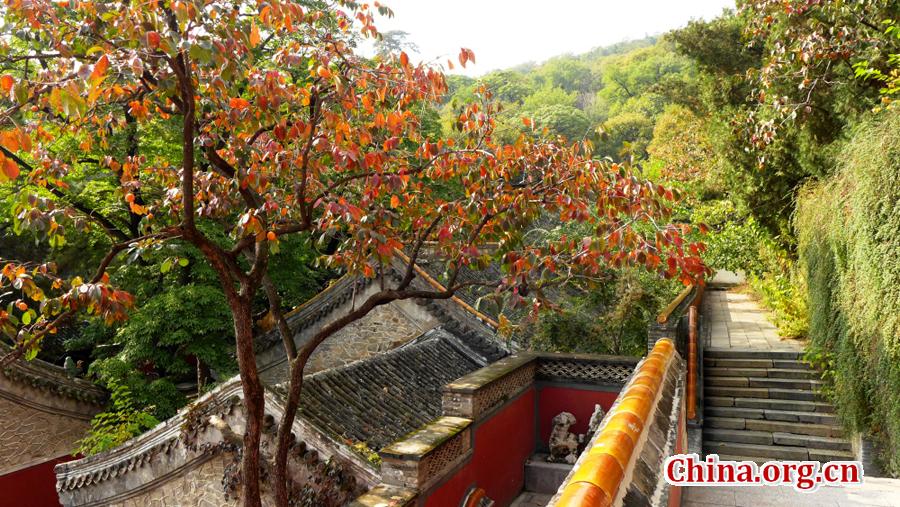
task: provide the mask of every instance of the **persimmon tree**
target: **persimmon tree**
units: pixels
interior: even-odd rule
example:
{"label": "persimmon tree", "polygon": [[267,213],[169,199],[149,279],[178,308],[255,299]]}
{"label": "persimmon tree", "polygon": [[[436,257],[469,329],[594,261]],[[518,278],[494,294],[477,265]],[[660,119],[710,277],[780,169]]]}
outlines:
{"label": "persimmon tree", "polygon": [[[687,226],[670,224],[673,192],[631,174],[627,167],[592,158],[590,144],[548,138],[527,118],[522,120],[527,131],[512,144],[500,145],[493,134],[497,107],[483,86],[457,119],[455,137],[435,138],[423,134],[421,112],[439,102],[448,89],[440,69],[410,62],[405,53],[369,60],[353,52],[360,37],[378,37],[374,16],[390,12],[378,4],[219,0],[116,2],[6,0],[6,26],[0,60],[4,62],[0,175],[35,195],[22,201],[20,225],[44,232],[51,242],[65,226],[110,227],[98,215],[80,210],[64,199],[67,180],[77,173],[103,171],[116,175],[122,205],[138,218],[135,234],[115,239],[94,276],[87,281],[54,279],[50,267],[5,260],[2,283],[24,291],[18,305],[0,313],[0,327],[16,343],[4,363],[39,349],[41,340],[77,312],[92,312],[110,319],[127,318],[130,296],[109,285],[107,272],[123,252],[138,252],[181,241],[196,246],[216,272],[232,314],[247,423],[240,457],[243,505],[260,505],[260,445],[264,398],[255,360],[251,300],[261,290],[267,295],[291,365],[285,414],[278,427],[272,486],[278,505],[287,505],[291,494],[286,472],[291,427],[299,404],[305,365],[316,348],[331,335],[379,306],[410,298],[446,299],[475,283],[458,276],[461,270],[500,263],[503,275],[489,284],[515,304],[529,304],[535,312],[548,306],[542,288],[613,266],[640,265],[663,276],[691,280],[705,271],[697,255],[703,246],[684,242]],[[269,257],[287,235],[301,235],[310,242],[330,245],[322,259],[332,267],[367,277],[380,277],[389,263],[404,265],[399,282],[383,278],[379,290],[324,327],[298,350],[281,312],[278,294],[268,274]],[[109,155],[109,135],[133,122],[169,121],[179,133],[179,156],[145,155],[138,149],[121,159]],[[589,224],[591,235],[533,241],[522,235],[530,222],[544,218]],[[429,258],[443,260],[446,270],[441,287],[416,285],[417,267],[426,250]],[[77,140],[75,156],[56,149],[60,139]],[[212,223],[230,232],[225,240],[206,233]],[[474,53],[464,48],[457,57],[461,65],[474,61]],[[34,276],[52,277],[50,284],[34,282]]]}
{"label": "persimmon tree", "polygon": [[[752,96],[756,106],[749,114],[749,141],[760,151],[774,142],[780,129],[787,123],[816,121],[818,116],[848,116],[876,105],[881,91],[882,103],[889,104],[896,88],[898,40],[895,24],[900,11],[892,0],[864,0],[853,2],[830,0],[742,0],[738,2],[739,14],[745,19],[745,31],[751,45],[762,52],[761,66],[748,74],[753,87]],[[833,122],[828,127],[833,131],[838,131]],[[764,165],[765,158],[761,156],[760,165]]]}

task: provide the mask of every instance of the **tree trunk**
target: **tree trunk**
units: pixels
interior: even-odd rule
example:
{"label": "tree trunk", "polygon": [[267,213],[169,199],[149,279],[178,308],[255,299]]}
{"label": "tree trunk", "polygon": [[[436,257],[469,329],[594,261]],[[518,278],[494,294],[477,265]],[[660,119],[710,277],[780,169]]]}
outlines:
{"label": "tree trunk", "polygon": [[234,323],[238,364],[240,369],[246,415],[246,428],[244,433],[241,469],[241,480],[243,487],[243,507],[261,507],[260,488],[260,452],[261,430],[264,413],[264,396],[263,389],[258,373],[253,346],[253,335],[250,297],[229,296],[229,306],[231,307]]}
{"label": "tree trunk", "polygon": [[300,349],[297,355],[290,363],[290,377],[288,385],[288,395],[285,404],[285,410],[277,434],[276,456],[274,469],[275,495],[277,507],[289,507],[289,500],[287,485],[287,458],[291,437],[291,430],[299,405],[303,382],[303,374],[306,364],[313,353],[323,341],[350,323],[360,319],[369,313],[372,309],[399,299],[403,299],[404,295],[395,291],[382,291],[371,296],[359,307],[325,326]]}

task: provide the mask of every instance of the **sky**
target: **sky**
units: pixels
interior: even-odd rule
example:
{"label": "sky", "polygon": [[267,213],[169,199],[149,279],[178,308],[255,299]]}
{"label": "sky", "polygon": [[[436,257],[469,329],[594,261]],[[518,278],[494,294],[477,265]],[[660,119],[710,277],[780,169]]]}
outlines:
{"label": "sky", "polygon": [[[734,8],[734,0],[442,0],[380,0],[394,11],[394,18],[379,17],[375,20],[379,31],[400,30],[410,33],[409,39],[419,47],[418,53],[409,52],[411,59],[444,64],[449,57],[457,67],[456,72],[476,77],[495,69],[512,67],[525,62],[540,62],[557,55],[568,53],[582,53],[594,48],[662,33],[683,26],[691,19],[711,19],[728,7]],[[459,68],[457,58],[461,47],[472,49],[476,56],[477,65],[468,64],[465,70]]]}

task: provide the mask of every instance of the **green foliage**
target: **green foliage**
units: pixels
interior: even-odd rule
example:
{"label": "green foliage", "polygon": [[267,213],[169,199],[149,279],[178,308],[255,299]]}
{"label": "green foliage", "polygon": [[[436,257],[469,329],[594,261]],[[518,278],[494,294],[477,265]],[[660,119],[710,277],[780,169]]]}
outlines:
{"label": "green foliage", "polygon": [[482,81],[487,84],[493,93],[495,98],[507,103],[514,104],[522,104],[526,98],[533,94],[535,88],[530,77],[522,73],[513,71],[506,70],[492,72],[483,77]]}
{"label": "green foliage", "polygon": [[842,153],[841,171],[826,181],[809,185],[801,196],[795,224],[798,232],[800,258],[807,280],[810,314],[810,335],[813,355],[828,369],[833,386],[833,394],[839,413],[850,427],[871,434],[882,443],[882,460],[891,474],[900,474],[900,263],[896,254],[900,251],[900,185],[900,114],[887,110],[883,115],[860,126]]}
{"label": "green foliage", "polygon": [[717,200],[700,203],[690,210],[692,222],[705,224],[710,228],[710,232],[704,239],[708,249],[702,257],[710,268],[734,271],[742,271],[759,276],[764,272],[765,268],[761,260],[761,250],[767,242],[768,236],[751,215],[738,209],[731,200]]}
{"label": "green foliage", "polygon": [[714,160],[714,153],[706,129],[706,122],[686,107],[678,104],[668,105],[655,123],[652,140],[647,150],[652,159],[661,162],[667,179],[685,183],[692,182],[700,187],[709,186],[708,176]]}
{"label": "green foliage", "polygon": [[577,98],[575,94],[566,91],[562,88],[558,87],[544,86],[527,96],[524,100],[522,111],[535,111],[544,107],[551,106],[563,106],[573,108],[576,106]]}
{"label": "green foliage", "polygon": [[550,312],[542,316],[531,339],[531,347],[537,350],[641,356],[646,352],[646,341],[647,325],[669,301],[676,296],[681,287],[676,283],[634,270],[608,271],[608,280],[592,287],[582,295],[568,297],[559,312]]}
{"label": "green foliage", "polygon": [[585,93],[595,89],[595,78],[589,64],[572,56],[561,56],[549,60],[537,70],[535,78],[540,84],[560,88],[568,92]]}
{"label": "green foliage", "polygon": [[229,310],[219,288],[209,285],[188,284],[176,286],[148,296],[126,322],[116,330],[110,330],[93,344],[95,360],[88,371],[106,385],[126,385],[136,401],[145,406],[154,406],[152,413],[160,419],[169,417],[186,402],[185,396],[175,387],[178,382],[195,382],[197,377],[195,362],[196,358],[219,376],[227,376],[236,370],[233,358],[233,331]]}
{"label": "green foliage", "polygon": [[146,408],[136,401],[127,387],[114,384],[110,386],[111,391],[110,406],[107,410],[96,415],[92,421],[89,434],[83,439],[77,442],[78,447],[73,453],[80,453],[88,456],[112,449],[122,444],[128,440],[159,424],[159,420],[149,413]]}
{"label": "green foliage", "polygon": [[571,141],[579,141],[583,139],[591,137],[590,121],[583,112],[573,107],[562,105],[552,105],[548,106],[544,106],[534,111],[533,116],[535,127],[541,129],[545,128],[549,130],[550,134],[562,136]]}
{"label": "green foliage", "polygon": [[598,147],[598,154],[619,159],[628,154],[633,155],[638,158],[643,158],[647,154],[646,149],[652,138],[654,127],[653,119],[640,113],[626,112],[611,118],[602,125],[602,139]]}
{"label": "green foliage", "polygon": [[760,297],[763,305],[771,311],[772,319],[778,330],[780,336],[791,338],[806,338],[809,331],[809,314],[805,291],[805,283],[799,270],[789,260],[785,259],[781,269],[766,271],[759,275],[750,275],[748,281],[753,292]]}

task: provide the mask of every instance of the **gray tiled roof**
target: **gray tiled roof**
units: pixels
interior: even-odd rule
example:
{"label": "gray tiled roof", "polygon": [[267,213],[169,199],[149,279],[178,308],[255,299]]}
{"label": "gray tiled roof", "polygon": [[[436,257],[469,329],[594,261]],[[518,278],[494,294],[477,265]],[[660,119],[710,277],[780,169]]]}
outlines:
{"label": "gray tiled roof", "polygon": [[473,354],[465,348],[455,336],[440,328],[427,333],[412,343],[384,354],[309,376],[304,383],[300,412],[304,418],[330,434],[354,442],[365,442],[372,450],[378,450],[440,415],[441,405],[441,390],[444,385],[482,366]]}

